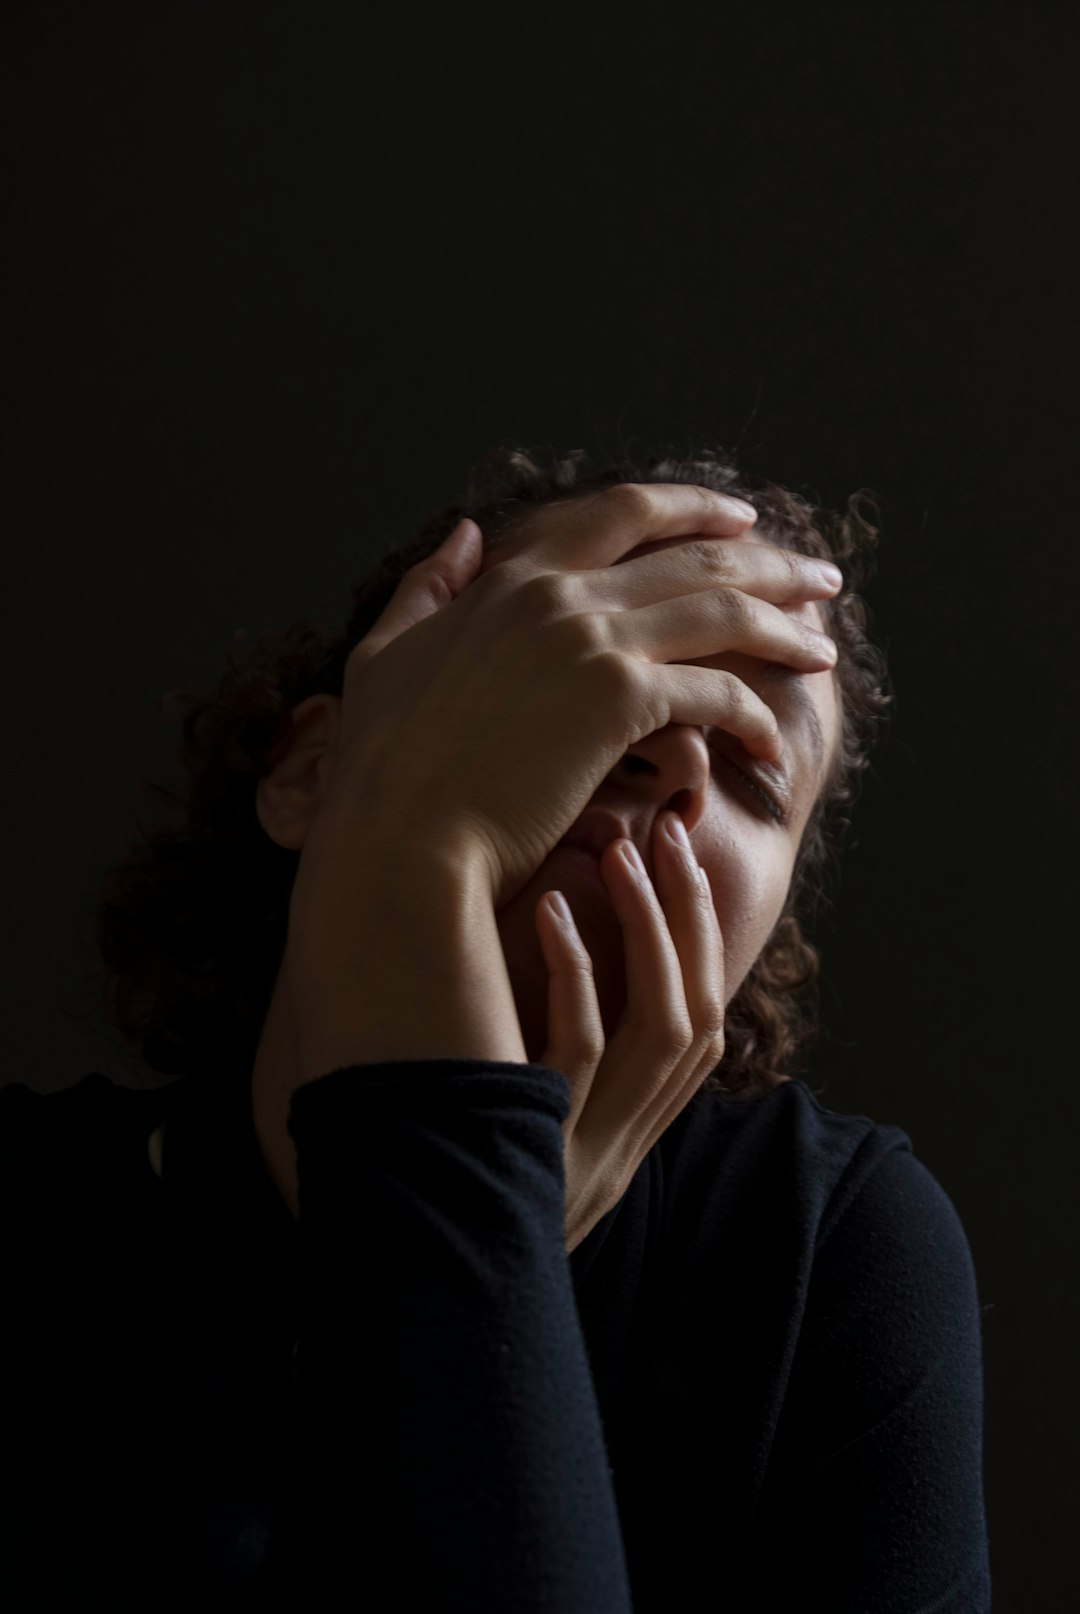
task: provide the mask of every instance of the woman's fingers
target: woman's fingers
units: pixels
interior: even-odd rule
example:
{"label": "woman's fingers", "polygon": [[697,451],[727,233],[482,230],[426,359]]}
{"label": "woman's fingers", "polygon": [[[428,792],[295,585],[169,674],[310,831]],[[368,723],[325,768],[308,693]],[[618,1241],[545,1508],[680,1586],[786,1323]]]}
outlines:
{"label": "woman's fingers", "polygon": [[[701,1040],[703,1026],[715,1023],[715,999],[723,1004],[722,947],[712,905],[696,873],[696,859],[675,856],[675,848],[660,847],[654,859],[659,888],[655,888],[644,867],[625,860],[622,849],[633,844],[622,840],[605,849],[600,870],[623,930],[627,999],[626,1019],[612,1039],[591,1089],[586,1120],[590,1136],[616,1136],[631,1126],[639,1139],[644,1125],[649,1136],[645,1151],[663,1128],[654,1124],[654,1113],[668,1113],[686,1100],[682,1082],[677,1093],[670,1091],[672,1073],[687,1060]],[[663,833],[657,827],[654,848]]]}
{"label": "woman's fingers", "polygon": [[459,595],[478,575],[484,551],[481,531],[476,523],[464,517],[435,551],[408,569],[375,625],[354,648],[352,654],[358,662],[366,661],[411,627],[433,614]]}
{"label": "woman's fingers", "polygon": [[[686,999],[697,1045],[693,1069],[695,1086],[723,1057],[726,996],[724,944],[708,878],[692,849],[679,814],[660,814],[654,833],[654,860],[658,891],[670,934],[679,960]],[[682,1084],[671,1093],[656,1117],[656,1136],[660,1135],[688,1099]],[[668,831],[669,822],[677,827],[673,837]]]}
{"label": "woman's fingers", "polygon": [[540,1063],[565,1073],[571,1085],[571,1110],[563,1126],[572,1131],[587,1099],[591,1080],[605,1050],[605,1036],[594,980],[592,960],[576,926],[565,896],[550,892],[538,903],[535,917],[537,929],[548,972],[548,1043]]}
{"label": "woman's fingers", "polygon": [[757,511],[751,503],[695,484],[617,483],[597,490],[585,489],[576,496],[539,506],[530,520],[528,534],[500,545],[500,557],[515,560],[527,552],[531,565],[543,570],[572,571],[607,568],[641,544],[663,538],[696,534],[720,538],[740,536],[757,521]]}
{"label": "woman's fingers", "polygon": [[571,1110],[563,1125],[566,1173],[567,1254],[616,1202],[645,1155],[723,1056],[724,992],[723,942],[707,879],[689,846],[670,842],[662,821],[654,827],[655,888],[644,870],[624,861],[622,840],[606,849],[600,870],[623,930],[628,1006],[617,1031],[606,1046],[591,959],[573,920],[559,917],[560,893],[545,893],[534,916],[549,975],[547,1048],[540,1062],[565,1073],[571,1084]]}

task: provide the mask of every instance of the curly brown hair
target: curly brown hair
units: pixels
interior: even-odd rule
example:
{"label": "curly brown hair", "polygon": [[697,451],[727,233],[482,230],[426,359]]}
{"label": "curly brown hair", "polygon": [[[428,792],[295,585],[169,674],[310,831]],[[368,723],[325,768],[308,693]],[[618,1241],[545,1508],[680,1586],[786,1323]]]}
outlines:
{"label": "curly brown hair", "polygon": [[782,547],[833,560],[845,571],[845,585],[838,597],[818,602],[840,653],[834,670],[842,707],[842,745],[802,836],[783,913],[726,1011],[724,1056],[703,1085],[742,1098],[758,1098],[798,1071],[818,1033],[819,952],[802,934],[824,905],[865,767],[893,700],[884,655],[867,637],[868,612],[859,592],[869,575],[878,531],[858,510],[864,491],[849,496],[845,515],[820,509],[782,486],[737,470],[733,454],[704,447],[687,459],[663,455],[586,470],[584,449],[559,457],[503,446],[487,451],[470,469],[460,498],[433,511],[412,538],[387,552],[355,590],[344,632],[332,637],[309,618],[255,638],[238,629],[215,692],[172,691],[158,703],[167,720],[182,723],[181,761],[189,777],[181,795],[157,784],[147,787],[180,816],[176,824],[138,830],[141,842],[104,878],[93,917],[105,1014],[150,1069],[168,1075],[190,1072],[250,1073],[284,949],[290,893],[300,853],[277,846],[264,832],[255,813],[255,788],[290,735],[293,707],[314,693],[342,694],[346,656],[376,622],[408,568],[432,553],[465,515],[478,522],[486,549],[504,541],[532,508],[616,483],[690,483],[736,495],[759,511],[755,534]]}

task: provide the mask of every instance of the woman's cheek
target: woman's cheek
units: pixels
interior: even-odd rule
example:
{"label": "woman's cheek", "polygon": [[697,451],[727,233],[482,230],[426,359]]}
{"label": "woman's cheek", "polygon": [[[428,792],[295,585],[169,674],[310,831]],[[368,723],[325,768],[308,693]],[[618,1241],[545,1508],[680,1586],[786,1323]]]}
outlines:
{"label": "woman's cheek", "polygon": [[709,878],[725,948],[725,1006],[730,1003],[759,955],[782,912],[790,877],[773,856],[760,854],[743,845],[736,849],[730,846],[700,856]]}

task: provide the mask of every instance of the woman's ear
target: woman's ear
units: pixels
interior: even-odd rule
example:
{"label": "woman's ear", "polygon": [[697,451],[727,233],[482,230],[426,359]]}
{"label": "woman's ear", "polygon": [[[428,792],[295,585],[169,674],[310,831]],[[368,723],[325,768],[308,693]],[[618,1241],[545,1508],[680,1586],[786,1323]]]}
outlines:
{"label": "woman's ear", "polygon": [[329,784],[335,764],[342,703],[341,697],[319,693],[302,701],[292,711],[292,728],[269,771],[258,781],[255,797],[256,815],[264,831],[279,847],[297,850],[302,847],[310,825]]}

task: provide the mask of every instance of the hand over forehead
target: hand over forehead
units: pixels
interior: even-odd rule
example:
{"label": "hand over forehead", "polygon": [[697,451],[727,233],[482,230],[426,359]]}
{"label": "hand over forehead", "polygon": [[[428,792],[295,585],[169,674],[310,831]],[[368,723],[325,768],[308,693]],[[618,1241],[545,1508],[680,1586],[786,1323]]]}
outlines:
{"label": "hand over forehead", "polygon": [[[527,528],[506,542],[486,551],[477,575],[482,575],[501,562],[528,551],[536,536]],[[692,533],[646,541],[612,563],[617,565],[672,546],[690,542],[703,535]],[[755,529],[752,525],[735,535],[710,539],[715,542],[731,543],[751,541],[759,543],[765,541],[755,535]]]}
{"label": "hand over forehead", "polygon": [[[535,540],[535,534],[527,528],[512,539],[489,550],[485,554],[477,575],[483,575],[501,562],[526,552]],[[642,543],[612,563],[615,566],[674,546],[691,542],[704,535],[691,533],[656,539]],[[786,614],[801,618],[818,630],[825,626],[825,619],[816,603],[811,601],[797,601],[779,606]],[[735,535],[709,539],[710,541],[727,544],[751,542],[762,543],[769,541],[756,534],[756,529],[752,524]]]}

